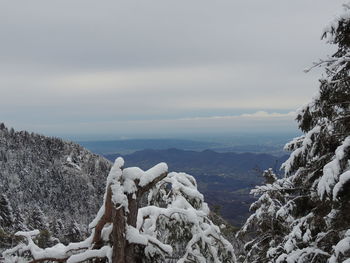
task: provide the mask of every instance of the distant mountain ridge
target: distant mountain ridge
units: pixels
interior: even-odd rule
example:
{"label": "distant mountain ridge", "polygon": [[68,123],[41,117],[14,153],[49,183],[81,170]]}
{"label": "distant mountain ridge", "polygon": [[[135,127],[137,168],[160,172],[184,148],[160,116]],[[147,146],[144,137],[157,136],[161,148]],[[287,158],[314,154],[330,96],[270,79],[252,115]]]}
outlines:
{"label": "distant mountain ridge", "polygon": [[125,140],[120,140],[98,141],[78,141],[79,144],[85,147],[95,153],[100,154],[112,154],[117,152],[123,154],[134,152],[139,150],[148,149],[160,149],[177,148],[189,150],[205,149],[215,147],[219,147],[221,144],[216,143],[197,141],[181,139],[129,139]]}
{"label": "distant mountain ridge", "polygon": [[[267,154],[245,153],[234,153],[236,152],[220,153],[212,150],[194,151],[172,148],[164,150],[147,149],[124,155],[118,154],[103,154],[108,160],[113,160],[119,156],[123,156],[127,160],[128,164],[132,166],[136,165],[144,169],[163,161],[167,163],[170,170],[192,172],[192,175],[199,176],[219,176],[224,174],[224,178],[233,178],[237,180],[242,180],[248,184],[259,182],[259,170],[263,170],[270,167],[278,169],[283,162],[287,159],[288,155],[277,157]],[[200,172],[198,173],[195,167],[200,167]]]}
{"label": "distant mountain ridge", "polygon": [[292,134],[276,135],[256,134],[254,137],[251,133],[250,135],[240,134],[242,135],[230,136],[232,137],[226,136],[221,137],[217,135],[210,138],[184,139],[164,139],[129,139],[119,140],[97,141],[77,141],[77,143],[85,147],[91,151],[98,154],[115,154],[113,153],[128,154],[145,149],[164,150],[172,148],[185,150],[202,151],[208,149],[218,152],[231,152],[244,153],[248,152],[253,153],[266,153],[280,157],[284,155],[283,147],[288,141],[297,136]]}

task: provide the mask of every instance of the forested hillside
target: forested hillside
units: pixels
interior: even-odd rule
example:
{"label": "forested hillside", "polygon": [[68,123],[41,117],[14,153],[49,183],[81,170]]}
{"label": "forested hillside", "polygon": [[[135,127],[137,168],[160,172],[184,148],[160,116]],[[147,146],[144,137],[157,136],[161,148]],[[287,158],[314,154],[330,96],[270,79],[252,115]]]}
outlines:
{"label": "forested hillside", "polygon": [[0,234],[4,238],[0,238],[1,243],[7,242],[5,236],[18,230],[40,228],[41,230],[45,229],[68,241],[79,237],[80,231],[85,232],[86,226],[97,211],[102,201],[106,178],[111,166],[109,161],[88,151],[79,145],[56,138],[47,137],[23,131],[19,132],[6,128],[4,124],[0,124],[0,210],[4,213],[0,214],[0,225],[5,232]]}

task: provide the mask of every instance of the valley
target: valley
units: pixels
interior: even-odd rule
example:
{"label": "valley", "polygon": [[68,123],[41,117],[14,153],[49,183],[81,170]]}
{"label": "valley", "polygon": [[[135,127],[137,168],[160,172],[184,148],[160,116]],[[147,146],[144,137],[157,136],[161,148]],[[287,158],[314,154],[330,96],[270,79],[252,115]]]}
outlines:
{"label": "valley", "polygon": [[107,154],[103,156],[112,161],[121,155],[125,160],[128,166],[136,166],[143,169],[147,169],[160,162],[166,162],[169,167],[169,171],[185,172],[195,177],[197,181],[199,190],[204,194],[206,202],[215,210],[233,225],[239,226],[246,220],[249,215],[249,207],[254,199],[249,193],[250,189],[262,182],[262,171],[270,167],[278,171],[279,167],[288,157],[288,155],[278,157],[268,154],[242,153],[232,153],[234,152],[219,153],[211,150],[197,151],[174,149],[156,150],[144,150],[125,155],[119,154]]}

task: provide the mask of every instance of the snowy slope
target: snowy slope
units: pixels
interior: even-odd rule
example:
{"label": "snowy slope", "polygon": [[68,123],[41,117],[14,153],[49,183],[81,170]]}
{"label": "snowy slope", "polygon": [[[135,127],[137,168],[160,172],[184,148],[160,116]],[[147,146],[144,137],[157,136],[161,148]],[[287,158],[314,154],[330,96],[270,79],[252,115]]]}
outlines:
{"label": "snowy slope", "polygon": [[[57,221],[61,219],[64,226],[77,222],[82,231],[85,225],[91,221],[92,217],[97,211],[102,201],[106,178],[111,167],[111,163],[107,160],[90,152],[77,144],[36,134],[30,134],[26,131],[16,132],[0,123],[0,193],[5,194],[10,202],[14,216],[21,213],[26,227],[30,228],[30,222],[33,218],[34,207],[40,207],[44,215],[44,223],[51,231]],[[20,229],[7,229],[8,233]]]}

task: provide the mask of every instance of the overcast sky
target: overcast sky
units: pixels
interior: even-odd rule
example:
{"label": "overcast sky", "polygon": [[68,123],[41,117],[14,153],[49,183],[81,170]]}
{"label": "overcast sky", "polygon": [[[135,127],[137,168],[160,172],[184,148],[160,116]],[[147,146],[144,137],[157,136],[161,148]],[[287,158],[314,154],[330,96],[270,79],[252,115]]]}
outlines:
{"label": "overcast sky", "polygon": [[293,118],[293,111],[311,99],[318,87],[318,79],[322,73],[319,69],[306,74],[302,71],[315,61],[332,53],[333,49],[320,39],[323,28],[341,8],[342,0],[172,0],[114,1],[62,0],[0,1],[0,121],[17,129],[23,129],[56,136],[93,138],[122,137],[174,137],[185,134],[209,134],[217,132],[289,131],[297,129]]}

